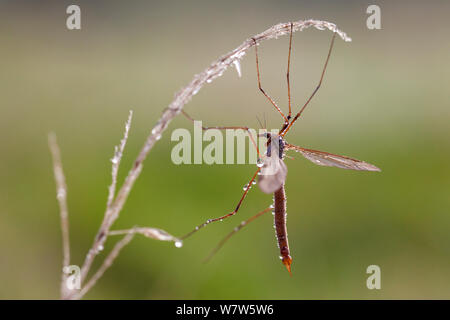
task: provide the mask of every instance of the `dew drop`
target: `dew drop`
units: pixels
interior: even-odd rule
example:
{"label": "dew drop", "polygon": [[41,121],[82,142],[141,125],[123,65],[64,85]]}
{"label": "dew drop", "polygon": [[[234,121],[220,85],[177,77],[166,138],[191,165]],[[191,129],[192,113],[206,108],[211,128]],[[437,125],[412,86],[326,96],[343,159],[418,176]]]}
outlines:
{"label": "dew drop", "polygon": [[183,242],[180,240],[176,240],[178,241],[174,241],[176,242],[174,243],[176,248],[181,248],[183,246]]}
{"label": "dew drop", "polygon": [[262,166],[263,168],[264,162],[260,159],[258,159],[257,163],[257,167],[261,168]]}
{"label": "dew drop", "polygon": [[241,66],[239,60],[234,60],[233,63],[235,67],[239,77],[240,79],[242,75],[241,70]]}
{"label": "dew drop", "polygon": [[162,125],[161,121],[159,121],[152,130],[152,132],[151,132],[153,135],[160,131],[161,131],[163,125]]}
{"label": "dew drop", "polygon": [[57,199],[64,199],[66,195],[66,192],[64,188],[59,188],[57,192]]}

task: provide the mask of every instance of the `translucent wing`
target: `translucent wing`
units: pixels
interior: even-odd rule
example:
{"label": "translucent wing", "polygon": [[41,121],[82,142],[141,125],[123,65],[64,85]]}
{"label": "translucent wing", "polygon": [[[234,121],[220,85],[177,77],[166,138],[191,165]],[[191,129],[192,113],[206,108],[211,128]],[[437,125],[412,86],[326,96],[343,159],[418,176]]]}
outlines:
{"label": "translucent wing", "polygon": [[258,186],[263,192],[268,194],[273,193],[279,189],[284,182],[286,178],[287,174],[287,168],[284,162],[276,156],[272,157],[267,157],[262,168],[261,169],[258,181]]}
{"label": "translucent wing", "polygon": [[286,143],[285,150],[293,150],[302,154],[305,158],[318,165],[325,166],[329,166],[352,170],[371,171],[381,171],[379,168],[371,164],[355,159],[344,156],[337,155],[329,153],[300,147]]}

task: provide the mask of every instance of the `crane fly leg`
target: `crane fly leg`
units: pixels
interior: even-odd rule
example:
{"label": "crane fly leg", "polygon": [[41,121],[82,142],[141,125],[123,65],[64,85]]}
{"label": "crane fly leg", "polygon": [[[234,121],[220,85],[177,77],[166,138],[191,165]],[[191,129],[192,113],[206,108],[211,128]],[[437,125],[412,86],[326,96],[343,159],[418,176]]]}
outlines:
{"label": "crane fly leg", "polygon": [[269,207],[260,212],[246,220],[243,221],[236,227],[218,243],[218,245],[211,252],[208,256],[204,261],[205,262],[209,261],[230,238],[248,224],[254,220],[261,216],[265,213],[273,210],[272,207]]}
{"label": "crane fly leg", "polygon": [[291,103],[290,84],[290,62],[291,54],[292,40],[292,36],[293,24],[291,21],[290,28],[290,32],[289,51],[288,55],[287,74],[286,73],[287,80],[288,98],[289,111],[287,119],[289,120],[291,117]]}
{"label": "crane fly leg", "polygon": [[284,138],[284,135],[288,132],[291,127],[300,116],[308,105],[309,103],[315,95],[321,86],[327,67],[330,58],[334,43],[335,39],[336,33],[333,33],[333,36],[331,42],[326,60],[323,68],[319,82],[315,89],[306,102],[300,110],[285,129],[283,131],[281,134]]}
{"label": "crane fly leg", "polygon": [[246,187],[243,194],[240,199],[235,209],[231,212],[223,216],[217,218],[209,219],[203,223],[194,228],[194,230],[193,230],[187,234],[181,237],[180,236],[180,240],[183,240],[189,237],[195,233],[200,229],[213,222],[220,221],[221,221],[236,214],[240,208],[243,201],[247,195],[252,185],[261,169],[262,168],[258,168],[257,170],[252,177],[252,178]]}
{"label": "crane fly leg", "polygon": [[[261,159],[261,155],[255,139],[251,133],[250,128],[245,126],[222,126],[206,127],[202,126],[201,128],[204,132],[205,131],[213,129],[222,130],[230,129],[232,130],[236,130],[240,129],[246,131],[251,141],[257,152],[258,156],[258,160]],[[181,113],[189,120],[194,123],[195,121],[194,119],[183,110],[181,110]]]}
{"label": "crane fly leg", "polygon": [[285,123],[289,123],[289,119],[285,116],[281,110],[277,105],[273,99],[265,92],[261,85],[260,75],[259,66],[259,62],[257,48],[257,43],[255,39],[253,38],[254,43],[255,45],[255,49],[256,65],[257,73],[258,87],[261,92],[271,103],[284,119]]}

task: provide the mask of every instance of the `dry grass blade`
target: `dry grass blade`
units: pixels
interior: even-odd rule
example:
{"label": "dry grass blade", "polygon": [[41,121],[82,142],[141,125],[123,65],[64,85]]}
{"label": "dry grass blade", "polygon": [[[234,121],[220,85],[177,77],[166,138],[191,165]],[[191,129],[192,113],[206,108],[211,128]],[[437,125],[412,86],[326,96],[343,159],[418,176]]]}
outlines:
{"label": "dry grass blade", "polygon": [[[60,154],[60,150],[58,146],[55,134],[50,133],[48,137],[48,142],[52,157],[54,174],[55,178],[57,199],[59,204],[60,212],[60,219],[62,235],[63,253],[63,264],[62,269],[70,264],[70,252],[69,229],[68,211],[67,200],[67,187]],[[66,276],[64,272],[62,272],[61,290],[61,294],[63,297],[66,291],[65,282]]]}
{"label": "dry grass blade", "polygon": [[119,167],[123,154],[124,149],[128,139],[128,136],[131,125],[132,115],[132,111],[130,111],[125,127],[123,138],[121,140],[119,146],[115,147],[114,157],[111,159],[112,165],[112,182],[108,190],[108,196],[107,205],[103,220],[96,237],[93,245],[86,255],[85,260],[81,268],[81,283],[85,280],[90,270],[92,264],[96,256],[102,249],[106,240],[109,230],[113,223],[117,218],[121,209],[117,210],[117,200],[123,199],[121,192],[124,188],[123,185],[118,194],[115,198],[115,193],[117,182],[117,178]]}
{"label": "dry grass blade", "polygon": [[178,238],[161,229],[148,227],[135,227],[135,228],[123,230],[114,230],[109,232],[109,236],[118,235],[129,234],[131,233],[136,234],[140,234],[148,238],[163,241],[173,241],[177,247],[182,247],[182,241]]}
{"label": "dry grass blade", "polygon": [[75,299],[79,299],[83,297],[96,283],[103,275],[107,269],[111,266],[119,254],[122,249],[131,241],[134,236],[134,233],[129,233],[118,242],[116,244],[112,250],[105,259],[104,261],[95,274],[91,278],[83,287],[80,292],[73,297]]}
{"label": "dry grass blade", "polygon": [[122,140],[120,141],[120,145],[115,147],[114,154],[113,158],[111,159],[112,165],[112,182],[109,188],[108,198],[107,203],[107,207],[110,207],[115,195],[115,193],[117,182],[118,171],[120,163],[126,143],[127,143],[129,131],[130,129],[133,112],[130,110],[128,119],[126,123],[125,128],[124,134]]}

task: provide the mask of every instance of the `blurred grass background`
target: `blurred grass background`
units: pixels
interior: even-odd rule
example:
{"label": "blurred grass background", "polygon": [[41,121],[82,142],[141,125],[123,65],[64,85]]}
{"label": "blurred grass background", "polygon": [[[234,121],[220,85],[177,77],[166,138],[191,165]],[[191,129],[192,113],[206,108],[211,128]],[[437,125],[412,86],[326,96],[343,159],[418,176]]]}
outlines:
{"label": "blurred grass background", "polygon": [[[86,298],[189,299],[291,299],[354,298],[369,299],[450,298],[450,140],[449,81],[448,2],[377,1],[382,13],[382,30],[373,31],[366,29],[366,8],[372,1],[225,1],[156,1],[76,1],[82,11],[82,31],[68,31],[65,26],[67,1],[0,1],[0,299],[58,298],[61,262],[61,238],[51,161],[47,146],[47,132],[57,132],[67,179],[71,230],[72,264],[81,264],[103,216],[110,176],[110,161],[114,146],[120,141],[128,111],[134,109],[134,118],[120,176],[122,180],[148,134],[175,93],[216,58],[239,45],[243,40],[277,23],[309,18],[332,21],[354,38],[352,43],[336,42],[323,87],[287,139],[291,143],[363,159],[380,167],[383,173],[365,173],[318,167],[294,154],[295,160],[287,159],[288,232],[293,258],[293,277],[289,277],[278,257],[271,214],[264,216],[235,236],[208,265],[201,261],[223,236],[241,221],[268,206],[273,199],[254,188],[236,217],[202,230],[177,250],[174,245],[137,237],[126,249]],[[181,127],[193,129],[190,123],[179,116],[152,151],[115,227],[124,228],[136,225],[159,227],[177,236],[185,233],[204,220],[234,209],[244,186],[254,171],[254,165],[203,165],[175,166],[170,159],[172,129]],[[267,118],[270,129],[280,125],[279,115],[258,91],[253,51],[242,60],[242,79],[232,69],[204,88],[184,109],[208,125],[247,125],[258,129],[256,117]],[[318,80],[332,33],[310,29],[294,35],[291,75],[294,105],[303,104]],[[259,48],[263,86],[286,110],[287,100],[285,76],[288,36],[263,43]],[[366,289],[366,267],[374,263],[382,267],[382,290]],[[111,238],[105,253],[117,239]]]}

